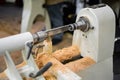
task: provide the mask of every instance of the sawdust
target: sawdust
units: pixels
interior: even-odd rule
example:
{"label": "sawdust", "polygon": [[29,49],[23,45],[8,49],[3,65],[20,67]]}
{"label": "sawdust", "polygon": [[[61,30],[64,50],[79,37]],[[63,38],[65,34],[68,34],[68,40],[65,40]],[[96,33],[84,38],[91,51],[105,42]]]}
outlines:
{"label": "sawdust", "polygon": [[44,45],[43,49],[43,53],[52,54],[52,44],[51,37],[48,37],[45,41],[44,39],[43,45]]}
{"label": "sawdust", "polygon": [[72,71],[77,72],[78,72],[85,69],[94,64],[95,64],[95,61],[89,57],[84,57],[84,58],[71,62],[67,63],[65,66],[72,70]]}
{"label": "sawdust", "polygon": [[36,61],[39,68],[42,68],[40,67],[41,65],[39,66],[39,63],[43,64],[42,65],[42,66],[43,66],[49,62],[52,62],[53,66],[52,64],[52,67],[54,70],[55,71],[59,69],[62,70],[63,68],[63,64],[50,55],[49,54],[41,53],[43,54],[39,54],[37,57]]}
{"label": "sawdust", "polygon": [[43,74],[43,75],[46,80],[56,80],[56,79],[55,75],[54,75],[50,73],[52,72],[48,71]]}
{"label": "sawdust", "polygon": [[46,80],[56,80],[56,77],[55,76],[59,70],[63,72],[63,73],[67,71],[66,69],[68,68],[69,69],[75,72],[77,72],[81,70],[83,70],[87,68],[93,64],[95,64],[95,61],[88,57],[83,58],[75,61],[70,62],[65,65],[64,65],[61,63],[62,61],[70,59],[75,56],[80,54],[80,51],[78,47],[76,46],[69,46],[71,47],[64,48],[56,51],[52,54],[47,54],[48,51],[46,49],[46,54],[45,51],[41,53],[38,54],[35,60],[39,68],[43,67],[43,66],[49,62],[53,62],[51,63],[53,64],[51,68],[42,75],[44,76]]}
{"label": "sawdust", "polygon": [[1,80],[2,78],[6,78],[7,77],[5,73],[6,72],[2,72],[1,74],[0,72],[0,76]]}
{"label": "sawdust", "polygon": [[[55,75],[56,76],[58,71],[62,71],[64,74],[66,72],[67,68],[59,61],[55,59],[55,58],[48,54],[42,53],[43,54],[38,54],[36,61],[37,64],[40,69],[42,64],[42,66],[43,66],[49,62],[52,62],[53,65],[51,67],[47,72],[44,73],[46,74],[43,74],[46,79],[47,80],[48,79],[49,80],[51,79],[47,78],[49,77],[52,79],[50,80],[54,79],[55,79]],[[40,64],[40,65],[39,66],[39,64]],[[48,73],[48,71],[49,71],[49,72]]]}
{"label": "sawdust", "polygon": [[80,51],[78,47],[74,45],[75,46],[71,46],[66,48],[64,48],[56,51],[51,55],[61,62],[65,61],[63,60],[68,60],[75,56],[79,55],[80,53]]}
{"label": "sawdust", "polygon": [[59,71],[59,70],[63,72],[63,74],[66,70],[66,67],[59,61],[64,61],[65,60],[73,58],[72,57],[77,55],[81,53],[80,52],[78,48],[76,47],[78,46],[71,46],[67,48],[64,48],[53,53],[52,52],[52,47],[51,40],[45,40],[44,43],[45,47],[44,45],[43,52],[38,54],[35,60],[37,65],[38,65],[39,68],[43,67],[43,66],[49,62],[53,62],[51,63],[53,64],[51,68],[42,75],[44,76],[46,80],[56,80],[55,74],[56,75],[57,75],[57,71]]}
{"label": "sawdust", "polygon": [[[69,46],[71,47],[61,49],[56,51],[52,54],[51,54],[47,56],[51,56],[55,58],[59,61],[62,62],[62,61],[70,59],[75,56],[79,54],[80,54],[80,52],[77,46]],[[49,52],[49,51],[48,47],[49,49],[49,46],[47,46],[48,48],[43,50],[47,50],[46,51],[46,53],[45,52],[45,51],[42,52],[44,53],[39,53],[36,58],[37,59],[35,59],[39,68],[43,67],[42,66],[41,60],[43,55],[45,54]],[[46,60],[45,58],[44,60]],[[47,43],[47,45],[48,45],[48,44]],[[51,44],[50,43],[50,45],[51,45]]]}

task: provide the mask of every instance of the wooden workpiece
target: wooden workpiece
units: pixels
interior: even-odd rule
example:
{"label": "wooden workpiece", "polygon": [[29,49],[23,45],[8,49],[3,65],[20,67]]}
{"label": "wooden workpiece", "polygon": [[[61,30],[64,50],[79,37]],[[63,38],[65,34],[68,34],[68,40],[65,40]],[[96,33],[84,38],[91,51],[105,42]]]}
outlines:
{"label": "wooden workpiece", "polygon": [[64,65],[73,71],[76,72],[80,72],[80,71],[85,69],[94,64],[95,64],[95,61],[89,57],[84,57],[84,58],[74,61],[70,62]]}
{"label": "wooden workpiece", "polygon": [[[57,51],[58,52],[53,53],[52,50],[52,43],[50,37],[44,41],[43,44],[44,44],[43,51],[44,52],[40,53],[37,55],[35,60],[39,68],[43,67],[43,66],[49,62],[52,62],[53,65],[52,66],[48,71],[43,74],[43,75],[46,79],[47,80],[56,80],[58,75],[61,74],[59,75],[64,75],[64,78],[67,78],[66,74],[68,74],[68,73],[72,75],[71,71],[69,71],[69,69],[63,65],[60,61],[66,60],[72,58],[72,53],[74,56],[74,53],[79,53],[79,50],[75,45],[73,49],[73,45],[72,47],[62,49]],[[74,79],[77,80],[73,77],[75,76],[69,76],[68,79],[71,78],[69,79]],[[66,55],[64,55],[66,51],[68,51]],[[63,59],[62,56],[65,56]],[[62,54],[59,54],[60,53]],[[56,54],[58,55],[55,55]]]}
{"label": "wooden workpiece", "polygon": [[64,48],[56,51],[51,55],[61,62],[66,61],[64,60],[68,60],[75,56],[80,55],[80,51],[77,46],[73,45],[75,46],[71,46],[66,48]]}
{"label": "wooden workpiece", "polygon": [[[74,73],[71,71],[59,61],[52,56],[48,54],[43,53],[39,55],[36,60],[39,67],[39,62],[41,66],[42,64],[43,66],[49,62],[52,62],[53,65],[51,67],[48,71],[43,74],[43,75],[46,79],[47,80],[56,80],[57,78],[63,76],[61,77],[65,80],[70,80],[68,79],[75,80],[80,80],[78,76]],[[67,76],[70,75],[72,76]]]}
{"label": "wooden workpiece", "polygon": [[38,54],[35,60],[39,68],[43,67],[43,66],[49,62],[52,62],[53,66],[46,72],[42,75],[47,79],[45,80],[56,80],[56,76],[58,76],[58,72],[61,71],[63,73],[67,73],[69,72],[69,68],[70,69],[75,72],[82,70],[86,68],[95,63],[91,58],[87,57],[81,59],[68,63],[65,65],[64,65],[60,62],[66,61],[64,60],[68,60],[75,56],[80,55],[80,51],[78,47],[74,45],[75,46],[72,46],[58,50],[52,53],[52,46],[51,42],[48,42],[51,40],[45,40],[44,43],[45,47],[44,45],[43,52]]}
{"label": "wooden workpiece", "polygon": [[[52,44],[50,36],[49,38],[44,41],[43,44],[44,44],[43,51],[44,52],[40,53],[37,55],[35,60],[39,68],[41,68],[43,66],[41,60],[42,57],[40,57],[44,54],[48,54],[48,56],[53,56],[51,57],[57,58],[55,59],[61,62],[66,61],[64,60],[68,60],[75,56],[80,55],[80,51],[77,46],[73,45],[75,46],[72,46],[58,50],[54,52],[52,52]],[[44,60],[46,60],[45,58]]]}

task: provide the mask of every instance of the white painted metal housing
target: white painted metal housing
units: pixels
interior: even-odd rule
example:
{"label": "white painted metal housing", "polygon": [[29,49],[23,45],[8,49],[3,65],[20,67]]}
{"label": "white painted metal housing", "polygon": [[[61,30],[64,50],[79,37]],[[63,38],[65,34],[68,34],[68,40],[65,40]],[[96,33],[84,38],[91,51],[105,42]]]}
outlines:
{"label": "white painted metal housing", "polygon": [[10,36],[3,38],[0,39],[0,55],[5,53],[6,51],[11,52],[12,51],[24,49],[25,45],[26,42],[29,41],[33,41],[33,37],[31,33],[27,32],[25,33],[18,34],[16,35]]}
{"label": "white painted metal housing", "polygon": [[94,8],[86,8],[81,10],[78,15],[76,21],[78,21],[80,17],[84,16],[84,17],[88,18],[88,19],[90,23],[91,27],[94,27],[94,29],[91,29],[87,32],[83,32],[79,30],[74,31],[73,42],[73,46],[74,44],[79,46],[81,53],[81,54],[83,57],[87,56],[92,58],[92,59],[96,61],[96,64],[78,73],[83,79],[84,80],[113,80],[113,62],[112,58],[114,46],[115,30],[115,16],[112,10],[109,6],[106,5],[106,6]]}

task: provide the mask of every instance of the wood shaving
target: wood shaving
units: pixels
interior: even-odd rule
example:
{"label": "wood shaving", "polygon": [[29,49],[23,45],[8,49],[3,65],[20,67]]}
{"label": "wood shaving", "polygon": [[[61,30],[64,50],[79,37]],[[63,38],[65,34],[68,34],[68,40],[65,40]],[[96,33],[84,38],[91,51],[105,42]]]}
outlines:
{"label": "wood shaving", "polygon": [[63,60],[68,60],[75,56],[80,55],[80,51],[78,47],[74,45],[75,46],[71,46],[66,48],[64,48],[56,51],[51,55],[61,62],[65,61]]}
{"label": "wood shaving", "polygon": [[78,72],[85,69],[94,64],[95,64],[95,61],[92,59],[88,57],[84,57],[84,58],[71,62],[67,63],[65,66],[72,70],[72,71],[77,72]]}

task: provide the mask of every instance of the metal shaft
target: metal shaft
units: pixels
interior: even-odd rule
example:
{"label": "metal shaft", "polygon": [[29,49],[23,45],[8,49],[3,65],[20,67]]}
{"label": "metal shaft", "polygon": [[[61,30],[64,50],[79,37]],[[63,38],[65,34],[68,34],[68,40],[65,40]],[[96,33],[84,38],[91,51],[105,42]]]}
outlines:
{"label": "metal shaft", "polygon": [[46,31],[42,31],[38,32],[35,34],[33,34],[34,42],[37,43],[35,42],[40,42],[44,40],[45,40],[45,38],[49,37],[47,36],[51,36],[67,31],[73,31],[77,29],[79,29],[84,32],[88,31],[90,26],[89,23],[88,19],[84,17],[81,17],[78,22],[71,24],[66,25],[58,27],[59,28],[54,28]]}

